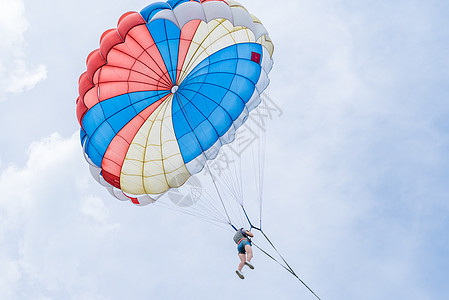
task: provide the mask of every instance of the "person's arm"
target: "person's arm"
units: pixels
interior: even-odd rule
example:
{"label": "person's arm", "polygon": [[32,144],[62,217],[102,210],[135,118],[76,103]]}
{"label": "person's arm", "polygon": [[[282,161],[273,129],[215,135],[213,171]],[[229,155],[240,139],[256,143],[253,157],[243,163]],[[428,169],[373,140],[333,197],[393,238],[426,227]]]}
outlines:
{"label": "person's arm", "polygon": [[254,235],[249,231],[245,230],[245,234],[250,237],[254,237]]}

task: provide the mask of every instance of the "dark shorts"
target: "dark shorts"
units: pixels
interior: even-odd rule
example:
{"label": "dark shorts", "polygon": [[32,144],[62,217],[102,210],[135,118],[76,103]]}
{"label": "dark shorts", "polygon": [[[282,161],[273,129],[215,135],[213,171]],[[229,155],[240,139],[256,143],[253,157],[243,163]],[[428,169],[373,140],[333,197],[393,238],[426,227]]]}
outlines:
{"label": "dark shorts", "polygon": [[250,245],[251,247],[251,244],[248,239],[244,238],[246,239],[244,239],[237,245],[237,249],[239,254],[246,254],[245,247],[246,245]]}

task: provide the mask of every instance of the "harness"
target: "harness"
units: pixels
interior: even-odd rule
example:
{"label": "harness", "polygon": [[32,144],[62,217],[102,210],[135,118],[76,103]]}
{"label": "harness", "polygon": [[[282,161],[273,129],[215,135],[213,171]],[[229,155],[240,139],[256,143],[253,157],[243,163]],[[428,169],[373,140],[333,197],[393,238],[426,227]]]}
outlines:
{"label": "harness", "polygon": [[238,241],[237,245],[238,247],[240,243],[245,239],[247,238],[245,237],[243,238],[242,238]]}
{"label": "harness", "polygon": [[243,237],[245,238],[242,238],[238,241],[237,246],[239,246],[241,242],[245,240],[246,238],[248,242],[250,245],[252,244],[250,239],[247,237]]}

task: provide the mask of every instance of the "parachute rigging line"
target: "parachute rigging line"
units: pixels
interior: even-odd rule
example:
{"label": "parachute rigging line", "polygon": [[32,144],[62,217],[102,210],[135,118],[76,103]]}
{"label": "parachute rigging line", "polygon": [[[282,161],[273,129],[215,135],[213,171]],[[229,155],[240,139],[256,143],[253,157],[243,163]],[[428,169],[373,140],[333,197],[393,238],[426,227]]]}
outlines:
{"label": "parachute rigging line", "polygon": [[[261,228],[257,228],[251,225],[251,228],[253,228],[261,232],[264,237],[279,256],[282,260],[284,264],[280,262],[274,257],[255,243],[251,241],[254,246],[271,259],[277,263],[281,266],[300,281],[318,300],[322,300],[321,299],[304,281],[299,277],[288,263],[280,253],[275,246]],[[231,226],[234,230],[238,231],[238,230],[235,226],[231,224]]]}
{"label": "parachute rigging line", "polygon": [[222,205],[228,219],[229,224],[231,224],[231,220],[228,213],[222,197],[216,184],[214,176],[212,174],[208,164],[208,161],[206,161],[206,164],[205,164],[208,170],[207,170],[210,175],[213,182],[215,188],[220,199],[220,201]]}
{"label": "parachute rigging line", "polygon": [[[317,299],[321,300],[321,298],[304,282],[294,271],[277,249],[274,245],[262,230],[255,228],[261,232],[265,238],[281,258],[287,267],[283,267],[286,269],[302,283]],[[273,259],[279,263],[279,262],[272,257],[271,258]],[[257,248],[261,249],[261,248],[256,245]],[[265,254],[267,254],[266,251]]]}

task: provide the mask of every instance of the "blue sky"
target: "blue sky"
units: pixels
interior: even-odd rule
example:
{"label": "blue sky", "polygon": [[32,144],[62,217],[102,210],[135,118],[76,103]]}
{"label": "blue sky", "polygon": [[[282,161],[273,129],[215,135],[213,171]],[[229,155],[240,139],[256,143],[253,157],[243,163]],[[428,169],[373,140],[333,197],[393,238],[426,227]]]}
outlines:
{"label": "blue sky", "polygon": [[[449,225],[449,87],[449,28],[447,19],[449,4],[445,1],[289,1],[241,0],[242,4],[263,21],[276,47],[268,95],[282,108],[283,114],[273,119],[267,133],[264,212],[264,228],[298,274],[324,299],[445,299],[448,293],[449,243],[446,232]],[[238,261],[230,232],[185,215],[151,206],[137,207],[114,199],[91,178],[80,147],[75,109],[78,76],[84,71],[87,54],[97,47],[102,32],[115,26],[120,15],[131,10],[138,11],[150,3],[143,1],[54,1],[0,0],[0,127],[0,289],[1,299],[227,299],[237,296],[264,299],[315,299],[294,278],[259,252],[255,252],[254,269],[243,282],[233,274]]]}

